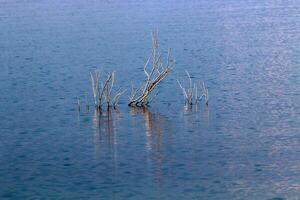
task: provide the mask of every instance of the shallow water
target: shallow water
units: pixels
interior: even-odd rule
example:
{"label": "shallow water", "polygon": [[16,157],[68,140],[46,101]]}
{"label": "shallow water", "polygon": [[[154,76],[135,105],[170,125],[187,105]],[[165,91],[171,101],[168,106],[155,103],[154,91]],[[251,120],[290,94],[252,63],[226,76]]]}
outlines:
{"label": "shallow water", "polygon": [[[189,1],[115,1],[36,1],[32,0],[18,1],[1,0],[0,5],[0,129],[0,199],[300,199],[300,11],[299,1],[266,0],[242,1],[233,0]],[[76,104],[76,95],[83,99],[85,92],[91,93],[89,72],[97,68],[105,72],[116,70],[117,83],[128,88],[131,82],[138,86],[144,78],[143,65],[149,54],[151,42],[150,32],[157,29],[163,50],[172,47],[176,61],[173,72],[159,88],[159,98],[148,108],[127,108],[127,96],[122,99],[118,110],[107,111],[100,117],[92,110],[86,111],[83,105],[79,113]],[[184,70],[188,70],[195,80],[205,81],[210,91],[210,103],[208,108],[202,104],[190,110],[184,108],[181,92],[175,80],[185,78]]]}

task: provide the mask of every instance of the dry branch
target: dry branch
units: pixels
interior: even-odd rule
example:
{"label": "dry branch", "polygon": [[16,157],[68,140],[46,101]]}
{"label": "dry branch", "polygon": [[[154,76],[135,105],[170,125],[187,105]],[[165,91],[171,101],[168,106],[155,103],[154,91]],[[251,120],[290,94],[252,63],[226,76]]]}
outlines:
{"label": "dry branch", "polygon": [[208,95],[208,90],[203,81],[202,86],[202,93],[200,97],[198,95],[198,85],[201,86],[201,84],[199,84],[193,83],[192,79],[188,71],[185,71],[187,75],[189,81],[189,85],[188,87],[184,87],[180,82],[178,79],[177,81],[182,91],[184,99],[186,105],[193,105],[199,103],[202,99],[204,96],[205,100],[205,104],[208,105],[209,96]]}
{"label": "dry branch", "polygon": [[90,72],[92,87],[94,101],[94,105],[97,106],[98,106],[98,95],[99,87],[100,73],[99,71],[95,71],[94,74],[91,72]]}
{"label": "dry branch", "polygon": [[[146,63],[144,67],[144,72],[147,78],[146,83],[139,89],[132,89],[132,93],[130,97],[130,101],[128,105],[131,106],[143,106],[149,104],[150,100],[149,101],[149,96],[151,93],[162,80],[166,78],[166,77],[171,71],[174,61],[171,54],[171,49],[168,50],[167,63],[163,63],[162,58],[162,56],[159,49],[158,37],[157,32],[153,32],[152,35],[152,49],[151,54]],[[151,69],[148,69],[151,62],[151,65],[152,63]]]}
{"label": "dry branch", "polygon": [[108,109],[113,106],[115,108],[117,105],[120,97],[124,94],[125,90],[123,92],[120,88],[117,92],[114,92],[115,76],[115,71],[111,72],[100,86],[100,72],[95,70],[94,74],[90,72],[91,76],[92,88],[95,108],[100,109],[102,108],[104,100],[106,104],[106,108]]}

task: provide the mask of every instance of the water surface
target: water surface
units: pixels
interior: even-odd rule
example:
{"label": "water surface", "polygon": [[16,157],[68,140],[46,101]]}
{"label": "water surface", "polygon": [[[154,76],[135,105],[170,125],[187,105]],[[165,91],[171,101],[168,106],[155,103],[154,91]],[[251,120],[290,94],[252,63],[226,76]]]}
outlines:
{"label": "water surface", "polygon": [[[300,199],[300,34],[300,4],[296,1],[267,0],[239,1],[235,0],[187,1],[137,1],[87,1],[79,0],[71,1],[14,1],[1,0],[0,5],[0,151],[0,199]],[[159,88],[159,98],[148,108],[127,108],[127,96],[122,97],[119,109],[98,115],[91,109],[87,112],[83,106],[79,113],[76,106],[76,97],[83,99],[86,92],[91,93],[89,72],[99,68],[103,73],[116,70],[117,84],[128,88],[132,83],[139,85],[144,79],[143,66],[149,54],[151,42],[150,34],[151,30],[158,30],[162,49],[172,48],[176,62],[173,72]],[[175,80],[185,78],[184,70],[188,70],[195,80],[206,82],[211,96],[209,108],[202,104],[191,109],[184,109],[181,92]]]}

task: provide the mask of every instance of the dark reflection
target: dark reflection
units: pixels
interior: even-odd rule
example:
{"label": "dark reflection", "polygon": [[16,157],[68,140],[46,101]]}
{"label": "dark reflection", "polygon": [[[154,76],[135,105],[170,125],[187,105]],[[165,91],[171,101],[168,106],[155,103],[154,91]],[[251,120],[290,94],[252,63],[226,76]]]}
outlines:
{"label": "dark reflection", "polygon": [[130,112],[134,115],[143,115],[144,119],[143,121],[144,123],[146,143],[146,149],[148,153],[147,164],[151,170],[152,168],[153,170],[154,176],[156,181],[160,183],[162,180],[163,173],[162,169],[163,161],[163,140],[164,132],[166,129],[170,131],[166,126],[167,118],[161,114],[157,112],[153,112],[147,107],[132,107]]}
{"label": "dark reflection", "polygon": [[93,120],[94,134],[94,138],[95,156],[99,155],[101,146],[101,144],[106,143],[106,145],[104,145],[110,147],[106,150],[110,150],[116,157],[116,150],[115,146],[116,142],[116,125],[119,120],[121,116],[121,113],[116,109],[108,109],[105,111],[94,110]]}
{"label": "dark reflection", "polygon": [[191,104],[188,104],[184,105],[183,109],[184,113],[199,112],[200,110],[200,105],[199,104],[189,105]]}
{"label": "dark reflection", "polygon": [[[209,127],[210,115],[210,111],[209,106],[196,104],[194,105],[185,105],[183,108],[182,115],[183,113],[183,118],[185,125],[190,126],[195,126],[196,123],[197,126],[197,127],[203,124],[204,124],[208,127]],[[192,122],[196,122],[194,123]]]}

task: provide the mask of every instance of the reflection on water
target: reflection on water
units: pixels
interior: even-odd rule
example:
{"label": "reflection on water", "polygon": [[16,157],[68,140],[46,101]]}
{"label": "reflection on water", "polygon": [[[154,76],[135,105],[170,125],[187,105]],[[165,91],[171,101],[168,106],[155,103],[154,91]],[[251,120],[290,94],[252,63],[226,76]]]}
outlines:
{"label": "reflection on water", "polygon": [[163,131],[163,127],[162,127],[165,122],[166,119],[161,114],[156,112],[154,113],[151,112],[150,108],[146,107],[132,107],[131,110],[131,114],[134,115],[142,115],[144,119],[144,123],[146,140],[146,145],[148,150],[150,150],[154,149],[155,151],[159,151],[162,143]]}
{"label": "reflection on water", "polygon": [[186,126],[192,126],[197,129],[203,127],[201,126],[205,125],[205,127],[209,127],[210,117],[210,110],[209,106],[196,104],[194,105],[187,105],[183,106],[182,112],[181,116]]}
{"label": "reflection on water", "polygon": [[[133,135],[139,134],[140,129],[142,131],[140,136],[144,138],[144,148],[146,152],[146,157],[147,169],[149,169],[156,183],[162,182],[161,181],[163,174],[162,168],[164,156],[163,155],[162,145],[163,145],[164,132],[166,129],[169,133],[173,131],[167,126],[168,122],[167,118],[158,112],[154,111],[147,107],[131,107],[128,114],[131,114],[127,117],[131,118],[132,126],[130,127],[134,130]],[[95,109],[93,117],[93,125],[94,135],[93,139],[95,151],[95,155],[96,159],[102,157],[104,153],[108,153],[111,157],[113,161],[114,169],[117,167],[118,159],[118,132],[119,127],[120,129],[120,124],[119,124],[122,120],[122,116],[127,114],[114,109],[110,109],[100,112]],[[137,151],[141,151],[141,149],[137,149]],[[127,136],[130,138],[130,135]]]}
{"label": "reflection on water", "polygon": [[[146,141],[145,142],[146,147],[147,151],[147,164],[148,168],[154,168],[153,173],[153,177],[155,180],[155,182],[160,183],[162,180],[163,173],[162,168],[163,161],[164,159],[163,152],[161,149],[163,144],[164,132],[167,119],[161,114],[158,112],[152,112],[150,108],[146,107],[132,107],[131,110],[131,115],[138,116],[142,116],[143,118],[144,132]],[[172,132],[172,129],[167,131]]]}
{"label": "reflection on water", "polygon": [[116,133],[117,135],[117,124],[121,117],[121,113],[116,109],[108,109],[103,111],[101,110],[95,109],[94,111],[93,120],[94,140],[93,138],[95,150],[95,157],[99,156],[101,149],[101,145],[106,142],[106,147],[111,150],[111,152],[114,156],[115,159],[117,155],[116,149],[117,139]]}

